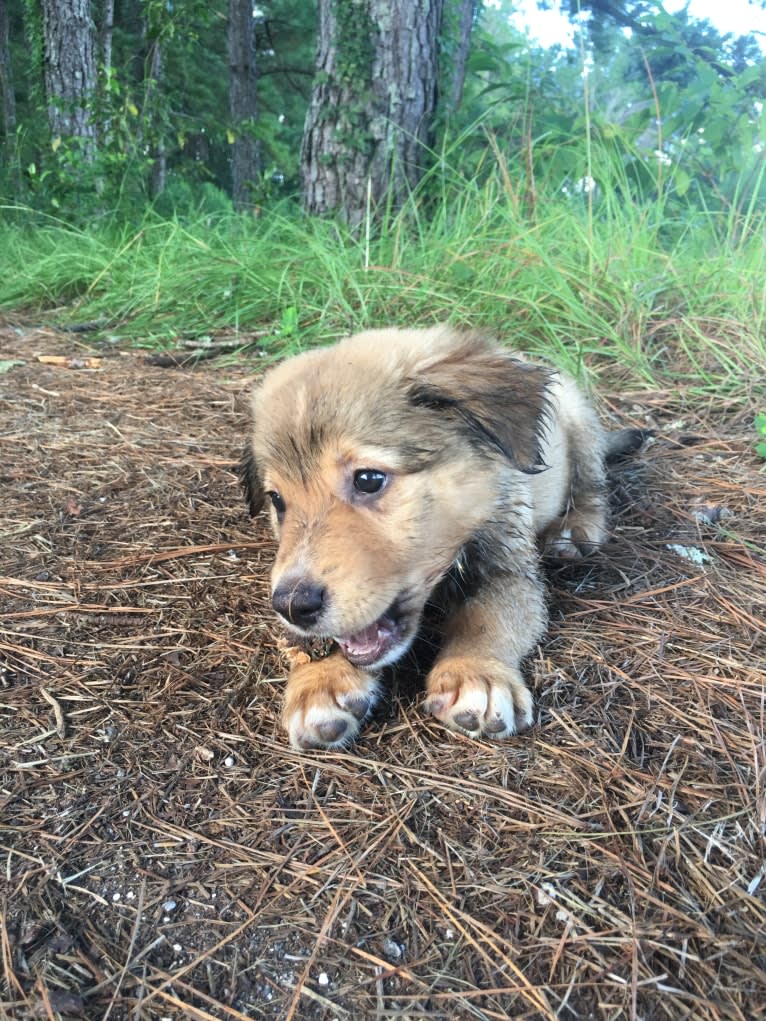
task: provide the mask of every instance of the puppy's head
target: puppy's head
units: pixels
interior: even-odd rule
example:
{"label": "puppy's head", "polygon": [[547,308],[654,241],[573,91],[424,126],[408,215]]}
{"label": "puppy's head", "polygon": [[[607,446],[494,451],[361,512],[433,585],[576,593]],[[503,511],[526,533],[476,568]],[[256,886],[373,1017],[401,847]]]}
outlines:
{"label": "puppy's head", "polygon": [[272,604],[291,629],[305,636],[334,637],[350,662],[372,669],[394,662],[406,651],[415,636],[426,600],[469,538],[498,511],[510,474],[539,470],[540,428],[546,407],[547,371],[524,362],[474,336],[439,327],[428,330],[380,330],[357,335],[329,348],[296,356],[268,373],[254,395],[254,428],[240,471],[252,514],[267,503],[279,547],[272,575]]}

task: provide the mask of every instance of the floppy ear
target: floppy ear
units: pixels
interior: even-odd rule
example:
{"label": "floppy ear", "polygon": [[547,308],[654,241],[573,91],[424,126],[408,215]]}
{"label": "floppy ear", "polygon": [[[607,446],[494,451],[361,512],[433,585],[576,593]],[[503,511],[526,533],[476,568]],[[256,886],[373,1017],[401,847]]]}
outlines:
{"label": "floppy ear", "polygon": [[547,396],[552,373],[544,367],[524,362],[501,350],[469,342],[460,349],[422,369],[410,390],[410,401],[415,406],[431,408],[459,421],[472,442],[503,454],[521,471],[531,474],[541,470],[541,437],[549,408]]}
{"label": "floppy ear", "polygon": [[246,444],[239,462],[237,471],[249,510],[251,516],[256,516],[262,508],[265,496],[258,473],[255,459],[251,444],[248,440]]}

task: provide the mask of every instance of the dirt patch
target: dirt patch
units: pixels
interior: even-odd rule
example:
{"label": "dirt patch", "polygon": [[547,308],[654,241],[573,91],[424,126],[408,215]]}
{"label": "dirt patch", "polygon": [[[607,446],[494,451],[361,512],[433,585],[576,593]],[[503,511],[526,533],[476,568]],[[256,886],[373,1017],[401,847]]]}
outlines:
{"label": "dirt patch", "polygon": [[550,573],[552,627],[529,668],[542,718],[533,733],[498,745],[449,735],[397,693],[351,753],[300,753],[288,749],[278,723],[283,667],[267,597],[271,545],[262,525],[246,518],[235,475],[253,365],[158,368],[134,354],[106,356],[98,368],[39,363],[37,355],[89,355],[72,336],[7,327],[0,330],[0,360],[19,362],[0,375],[0,658],[2,904],[3,1016],[10,1018],[176,1019],[297,1018],[739,1018],[760,1018],[766,998],[765,815],[766,480],[752,449],[752,409],[746,400],[700,407],[671,393],[634,393],[606,400],[633,424],[657,427],[659,437],[639,460],[616,473],[614,540],[586,566]]}

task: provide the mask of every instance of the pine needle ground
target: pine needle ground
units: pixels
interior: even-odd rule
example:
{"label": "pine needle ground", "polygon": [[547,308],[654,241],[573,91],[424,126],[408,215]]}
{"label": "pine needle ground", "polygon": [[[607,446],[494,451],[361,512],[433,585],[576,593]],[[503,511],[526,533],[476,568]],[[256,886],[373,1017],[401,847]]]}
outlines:
{"label": "pine needle ground", "polygon": [[245,513],[234,471],[245,427],[246,396],[256,365],[155,368],[135,352],[77,370],[38,362],[37,354],[72,356],[72,336],[6,327],[0,331],[0,360],[17,362],[3,376],[0,512],[2,864],[0,1013],[7,1018],[226,1019],[440,1018],[755,1019],[766,1013],[765,747],[766,481],[752,446],[753,403],[747,397],[686,400],[675,390],[602,391],[605,415],[658,432],[645,454],[615,473],[614,537],[602,554],[580,567],[550,571],[551,629],[529,666],[541,719],[532,733],[498,745],[449,735],[398,692],[351,752],[301,754],[288,748],[278,722],[284,666],[267,595],[272,541]]}

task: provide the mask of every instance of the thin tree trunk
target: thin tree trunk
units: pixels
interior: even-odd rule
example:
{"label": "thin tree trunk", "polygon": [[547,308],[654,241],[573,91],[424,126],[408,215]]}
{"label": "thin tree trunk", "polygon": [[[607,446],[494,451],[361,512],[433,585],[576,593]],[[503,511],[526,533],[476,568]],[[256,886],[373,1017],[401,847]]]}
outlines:
{"label": "thin tree trunk", "polygon": [[354,228],[364,219],[369,198],[374,206],[389,198],[394,208],[399,207],[425,170],[438,89],[438,42],[445,0],[319,0],[319,19],[317,72],[306,120],[302,156],[302,170],[305,208],[312,213],[336,212]]}
{"label": "thin tree trunk", "polygon": [[7,140],[14,134],[16,126],[16,114],[15,97],[10,57],[8,13],[6,0],[0,0],[0,88],[2,92],[3,135]]}
{"label": "thin tree trunk", "polygon": [[54,138],[69,139],[80,139],[82,144],[82,158],[87,162],[93,161],[96,149],[96,133],[89,109],[96,85],[96,67],[93,24],[91,19],[89,0],[42,0],[44,44],[44,75],[50,127]]}
{"label": "thin tree trunk", "polygon": [[152,197],[156,198],[164,189],[167,176],[167,157],[160,119],[157,115],[160,98],[163,69],[163,61],[162,44],[159,38],[155,38],[151,44],[149,68],[149,77],[145,98],[145,115],[154,121],[153,126],[157,132],[157,138],[153,145],[150,189]]}
{"label": "thin tree trunk", "polygon": [[229,0],[228,16],[229,104],[232,127],[234,134],[231,153],[232,198],[236,210],[243,210],[252,205],[253,187],[260,172],[260,156],[258,142],[253,133],[253,128],[257,115],[257,86],[255,40],[255,23],[252,0]]}
{"label": "thin tree trunk", "polygon": [[112,47],[114,24],[114,0],[104,0],[102,21],[99,33],[100,53],[101,62],[103,67],[104,73],[108,75],[112,65]]}

